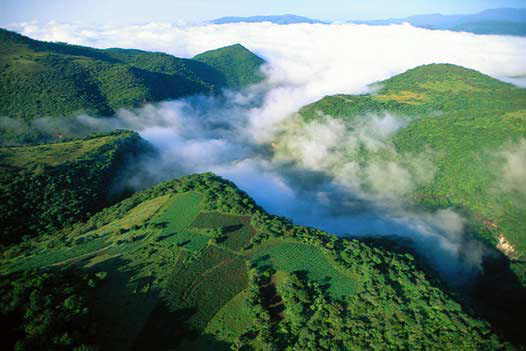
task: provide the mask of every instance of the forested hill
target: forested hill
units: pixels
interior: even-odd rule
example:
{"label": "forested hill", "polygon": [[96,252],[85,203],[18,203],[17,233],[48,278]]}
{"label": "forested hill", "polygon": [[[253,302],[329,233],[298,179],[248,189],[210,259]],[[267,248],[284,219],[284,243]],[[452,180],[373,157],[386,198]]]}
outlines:
{"label": "forested hill", "polygon": [[264,62],[251,52],[239,46],[215,50],[213,56],[213,65],[208,64],[206,56],[199,60],[178,58],[164,53],[127,49],[109,49],[103,50],[61,43],[53,43],[34,40],[11,31],[0,29],[0,116],[28,120],[40,117],[66,116],[82,111],[95,114],[111,115],[117,108],[137,106],[144,103],[196,94],[214,94],[220,92],[222,88],[239,88],[262,79],[259,66]]}
{"label": "forested hill", "polygon": [[[404,251],[396,241],[352,240],[337,237],[318,230],[294,225],[287,219],[267,214],[232,183],[209,173],[189,176],[159,184],[98,213],[87,221],[27,242],[6,252],[0,262],[1,321],[7,336],[0,341],[7,351],[17,342],[17,350],[67,350],[84,345],[82,350],[94,350],[98,346],[103,350],[310,350],[472,350],[519,350],[521,321],[517,310],[499,309],[504,318],[494,325],[480,317],[484,314],[473,304],[442,285],[411,253]],[[483,310],[488,309],[492,303],[484,303]],[[500,295],[503,305],[510,302]],[[497,325],[498,337],[493,329]]]}
{"label": "forested hill", "polygon": [[[339,162],[360,161],[362,167],[378,162],[390,160],[399,164],[415,159],[415,155],[424,155],[434,166],[435,172],[432,181],[423,184],[408,195],[411,202],[432,209],[455,208],[465,214],[476,228],[476,233],[498,247],[510,257],[512,266],[526,285],[526,233],[524,229],[526,214],[526,193],[524,173],[520,173],[520,164],[513,159],[523,160],[526,153],[526,90],[497,80],[473,70],[449,64],[434,64],[415,68],[375,85],[380,90],[370,95],[339,95],[326,97],[317,102],[303,108],[300,113],[304,122],[319,121],[335,118],[341,121],[349,128],[359,125],[367,116],[391,114],[397,116],[406,126],[400,129],[391,137],[396,153],[391,150],[367,150],[367,147],[349,151]],[[408,168],[412,176],[420,168]]]}
{"label": "forested hill", "polygon": [[256,83],[262,79],[262,73],[259,72],[259,68],[265,61],[254,54],[240,44],[230,46],[205,52],[194,57],[194,60],[205,63],[209,65],[222,73],[226,80],[227,85],[232,88],[241,88]]}
{"label": "forested hill", "polygon": [[151,150],[149,144],[136,133],[127,131],[117,131],[109,134],[98,135],[79,140],[34,146],[0,147],[0,248],[55,230],[87,218],[92,214],[120,199],[125,189],[115,187],[127,162]]}

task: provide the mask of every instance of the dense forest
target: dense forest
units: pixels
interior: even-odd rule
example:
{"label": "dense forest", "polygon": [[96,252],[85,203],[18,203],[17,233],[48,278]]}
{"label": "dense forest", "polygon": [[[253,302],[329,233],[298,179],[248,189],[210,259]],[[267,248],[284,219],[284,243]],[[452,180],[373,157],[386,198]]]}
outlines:
{"label": "dense forest", "polygon": [[[415,179],[422,170],[422,163],[410,164],[411,160],[419,159],[414,155],[424,155],[436,168],[432,181],[420,185],[404,196],[409,203],[433,210],[448,208],[455,208],[469,218],[475,234],[495,246],[504,240],[514,247],[513,253],[507,252],[520,279],[526,286],[526,232],[524,228],[526,193],[523,186],[506,184],[506,153],[523,153],[526,133],[526,90],[497,80],[473,70],[449,64],[432,64],[418,67],[373,85],[379,88],[374,95],[342,95],[328,96],[299,110],[302,125],[317,122],[323,124],[333,119],[341,120],[349,131],[363,123],[361,117],[395,115],[406,125],[389,138],[392,147],[375,150],[364,145],[344,154],[338,164],[353,161],[364,167],[371,163],[391,161],[403,165]],[[290,152],[285,147],[277,152]]]}
{"label": "dense forest", "polygon": [[[212,173],[189,175],[157,184],[141,191],[126,185],[143,156],[158,157],[155,149],[136,132],[121,130],[69,139],[57,134],[51,143],[30,126],[42,117],[60,120],[81,112],[112,116],[119,108],[198,94],[220,94],[223,89],[239,89],[261,81],[263,60],[239,44],[203,53],[189,59],[131,49],[96,49],[74,45],[37,41],[0,28],[0,144],[29,144],[0,147],[0,321],[6,326],[0,343],[5,350],[73,350],[77,351],[132,350],[331,350],[526,350],[526,247],[524,226],[526,194],[520,184],[499,184],[511,156],[526,146],[526,91],[471,70],[448,64],[423,65],[371,86],[372,94],[328,96],[299,110],[282,124],[267,151],[278,161],[302,163],[290,140],[313,125],[319,129],[334,122],[344,136],[360,133],[366,120],[390,118],[401,126],[378,143],[362,137],[351,149],[344,142],[331,148],[333,163],[323,171],[337,181],[343,167],[352,161],[365,170],[371,164],[394,164],[404,169],[406,179],[420,178],[423,165],[433,164],[432,176],[394,197],[377,197],[401,207],[429,210],[453,209],[466,218],[466,234],[487,250],[480,264],[480,274],[461,285],[449,284],[403,237],[341,236],[294,224],[290,219],[268,213],[233,183]],[[361,195],[382,196],[371,181],[358,172]]]}
{"label": "dense forest", "polygon": [[[476,299],[443,284],[427,266],[398,241],[361,240],[341,238],[315,229],[293,225],[288,219],[269,215],[229,181],[208,173],[189,176],[159,184],[97,213],[88,220],[28,241],[16,258],[3,257],[1,275],[30,275],[35,270],[74,270],[105,277],[100,281],[93,278],[94,291],[80,299],[96,322],[97,344],[102,349],[142,349],[148,345],[151,349],[244,350],[347,350],[351,349],[442,350],[458,349],[475,350],[521,350],[520,315],[507,310],[508,323],[492,324],[489,312],[479,306]],[[17,285],[8,279],[2,288],[9,297]],[[87,339],[78,339],[71,329],[71,343],[88,343]],[[63,324],[59,323],[50,335],[63,333]],[[85,318],[81,315],[62,318]],[[15,303],[11,310],[22,307]]]}
{"label": "dense forest", "polygon": [[126,193],[126,189],[120,189],[116,187],[119,177],[129,161],[154,150],[137,133],[128,131],[118,131],[107,134],[95,135],[79,140],[34,146],[0,147],[0,247],[26,240],[33,236],[43,234],[88,218],[92,214],[122,198]]}
{"label": "dense forest", "polygon": [[0,116],[5,116],[26,121],[43,117],[66,117],[75,113],[85,112],[97,115],[112,115],[118,108],[138,106],[147,102],[152,102],[199,94],[218,94],[225,88],[235,89],[263,80],[259,69],[263,60],[239,44],[201,54],[194,59],[178,58],[164,53],[127,49],[109,49],[103,50],[61,43],[53,43],[34,40],[11,31],[0,29]]}

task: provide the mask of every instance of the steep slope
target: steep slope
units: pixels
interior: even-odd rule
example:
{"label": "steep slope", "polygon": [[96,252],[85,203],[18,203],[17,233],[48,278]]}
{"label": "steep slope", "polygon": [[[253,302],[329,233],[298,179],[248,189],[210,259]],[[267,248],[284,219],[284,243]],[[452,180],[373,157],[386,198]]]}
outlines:
{"label": "steep slope", "polygon": [[[410,254],[393,245],[379,246],[375,242],[343,239],[311,228],[295,226],[288,220],[267,214],[231,183],[211,174],[202,174],[169,181],[137,194],[59,233],[29,241],[22,255],[1,261],[1,274],[21,284],[19,276],[24,271],[57,269],[67,271],[73,267],[78,271],[91,272],[104,279],[92,284],[96,289],[92,298],[85,301],[93,320],[91,326],[96,327],[97,343],[104,350],[166,350],[225,350],[232,349],[267,350],[431,349],[496,350],[503,345],[491,330],[489,324],[475,317],[468,306],[455,301],[455,296],[443,286]],[[2,289],[7,296],[14,294],[8,286]],[[50,303],[48,309],[62,309]]]}
{"label": "steep slope", "polygon": [[423,28],[445,30],[471,32],[477,34],[490,34],[505,35],[526,36],[526,9],[518,8],[497,8],[483,11],[477,14],[459,15],[443,15],[439,14],[417,15],[404,18],[395,18],[382,20],[352,21],[354,23],[373,25],[382,25],[408,23],[414,26]]}
{"label": "steep slope", "polygon": [[134,132],[118,131],[109,134],[90,137],[80,140],[34,146],[12,147],[0,147],[0,246],[21,242],[33,236],[55,230],[87,218],[92,214],[108,205],[120,195],[117,191],[113,192],[115,183],[126,160],[149,150],[149,145]]}
{"label": "steep slope", "polygon": [[263,79],[262,73],[258,71],[260,67],[264,62],[264,60],[255,55],[250,51],[240,44],[230,46],[205,52],[194,57],[194,60],[205,63],[222,73],[226,80],[227,85],[232,88],[238,89],[258,82]]}
{"label": "steep slope", "polygon": [[[526,213],[526,183],[523,161],[526,156],[526,90],[499,81],[475,71],[452,65],[434,64],[416,68],[377,84],[380,89],[376,94],[355,96],[340,95],[327,97],[302,109],[300,113],[303,123],[322,122],[337,119],[352,129],[376,115],[394,114],[403,126],[386,139],[394,146],[383,153],[364,146],[349,149],[339,161],[343,164],[351,161],[362,162],[362,168],[383,158],[402,164],[418,159],[431,162],[433,173],[431,180],[421,184],[406,197],[409,202],[435,209],[452,207],[466,214],[477,227],[477,232],[510,256],[516,266],[517,272],[526,284],[526,272],[522,263],[526,257],[526,232],[524,228]],[[410,175],[421,170],[426,163],[421,163],[410,169]]]}
{"label": "steep slope", "polygon": [[[40,117],[61,117],[84,111],[90,113],[108,115],[122,107],[131,107],[150,102],[196,94],[209,94],[218,93],[223,87],[230,87],[224,74],[207,64],[196,60],[178,58],[167,54],[147,52],[139,50],[111,49],[103,50],[66,44],[37,41],[0,28],[0,116],[28,120]],[[257,76],[259,72],[256,62],[263,62],[250,52],[245,52],[242,56],[232,55],[231,48],[224,51],[220,49],[215,51],[215,60],[220,60],[223,52],[228,56],[228,65],[245,67],[247,60],[252,64],[243,71],[245,82],[252,82],[257,80],[249,75]],[[222,68],[228,72],[227,63]],[[234,88],[239,87],[243,84],[237,84]]]}

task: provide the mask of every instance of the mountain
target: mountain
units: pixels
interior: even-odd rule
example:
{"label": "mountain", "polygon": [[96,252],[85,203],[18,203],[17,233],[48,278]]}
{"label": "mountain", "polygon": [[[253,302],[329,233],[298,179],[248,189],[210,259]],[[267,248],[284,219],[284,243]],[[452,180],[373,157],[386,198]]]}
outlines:
{"label": "mountain", "polygon": [[[506,346],[513,351],[514,346],[495,334],[488,322],[481,319],[466,300],[440,283],[426,267],[409,252],[404,250],[399,239],[389,241],[345,239],[314,229],[294,225],[287,219],[267,214],[233,184],[207,172],[165,182],[130,197],[94,215],[87,221],[40,238],[27,241],[14,256],[4,255],[0,264],[1,318],[6,334],[1,342],[5,349],[33,350],[47,349],[62,350],[145,350],[337,350],[370,349],[496,350]],[[520,332],[521,322],[507,314],[509,328]]]}
{"label": "mountain", "polygon": [[150,150],[149,145],[134,132],[124,131],[116,131],[111,133],[91,136],[84,139],[34,146],[0,147],[0,248],[68,226],[78,221],[86,219],[92,214],[122,198],[124,190],[116,187],[126,162]]}
{"label": "mountain", "polygon": [[[526,286],[526,232],[523,227],[526,216],[526,194],[520,161],[526,153],[526,90],[497,80],[473,70],[449,64],[433,64],[418,67],[374,85],[378,89],[375,94],[363,95],[344,95],[328,96],[300,110],[300,118],[306,123],[314,121],[325,123],[332,119],[340,120],[351,129],[369,116],[390,114],[403,118],[405,126],[397,130],[390,138],[393,148],[378,150],[363,145],[359,148],[349,150],[338,162],[342,164],[351,160],[360,163],[362,167],[379,162],[391,161],[405,166],[408,171],[407,177],[417,178],[427,161],[431,162],[432,179],[419,185],[407,194],[407,201],[432,210],[454,208],[469,218],[474,234],[499,248],[509,256],[511,266]],[[426,157],[426,162],[417,156]]]}
{"label": "mountain", "polygon": [[[262,79],[258,65],[264,61],[248,51],[233,47],[216,50],[210,59],[215,62],[221,71],[205,63],[207,59],[199,60],[178,58],[164,53],[127,49],[108,49],[104,50],[61,43],[53,43],[34,40],[10,31],[0,29],[0,116],[20,119],[26,121],[41,117],[61,117],[81,112],[95,114],[110,115],[120,108],[137,106],[146,103],[198,94],[217,94],[224,88],[241,88],[243,84],[256,82]],[[235,82],[236,86],[230,86],[228,82]],[[221,58],[224,52],[227,58]],[[237,72],[243,75],[237,77]]]}
{"label": "mountain", "polygon": [[284,25],[293,24],[305,23],[312,24],[323,24],[328,22],[321,21],[316,19],[312,19],[305,17],[288,14],[283,15],[265,16],[238,17],[224,17],[210,21],[214,24],[244,23],[251,23],[270,22],[276,24]]}
{"label": "mountain", "polygon": [[526,9],[520,8],[498,8],[483,11],[477,14],[461,15],[449,15],[433,14],[412,16],[405,18],[362,21],[352,21],[352,23],[374,25],[383,25],[409,23],[414,26],[424,28],[468,32],[479,34],[492,34],[505,35],[526,36]]}
{"label": "mountain", "polygon": [[[234,89],[239,89],[246,86],[257,83],[263,79],[263,75],[259,70],[260,66],[266,61],[257,56],[240,44],[230,46],[219,49],[208,51],[193,57],[194,60],[205,63],[220,72],[225,78],[227,86]],[[234,62],[237,64],[232,64]]]}

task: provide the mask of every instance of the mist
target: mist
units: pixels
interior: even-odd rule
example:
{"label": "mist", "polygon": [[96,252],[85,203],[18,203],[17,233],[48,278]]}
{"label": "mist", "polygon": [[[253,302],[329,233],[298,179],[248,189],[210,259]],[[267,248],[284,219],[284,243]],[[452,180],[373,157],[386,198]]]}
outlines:
{"label": "mist", "polygon": [[[435,171],[432,151],[425,150],[417,155],[399,155],[389,138],[409,123],[405,117],[386,114],[362,115],[351,129],[327,115],[322,122],[304,123],[296,113],[299,108],[330,94],[343,93],[352,94],[374,92],[374,83],[419,65],[433,63],[451,63],[478,70],[497,78],[525,76],[526,70],[526,40],[522,38],[427,30],[406,25],[374,26],[347,24],[304,24],[281,26],[268,23],[217,25],[188,27],[159,23],[122,27],[90,28],[52,22],[47,24],[31,23],[14,24],[12,28],[37,39],[51,40],[98,47],[125,47],[167,52],[178,56],[189,57],[204,51],[239,42],[268,61],[262,69],[266,78],[264,82],[239,92],[225,91],[223,95],[214,97],[196,96],[149,105],[136,109],[118,111],[115,116],[102,118],[82,115],[64,122],[64,129],[106,130],[124,128],[136,130],[158,150],[158,156],[143,159],[127,178],[128,184],[139,189],[160,181],[190,173],[211,171],[233,181],[270,213],[289,217],[297,224],[316,227],[340,235],[363,236],[396,235],[411,239],[414,248],[445,277],[456,282],[465,282],[481,271],[481,262],[487,253],[482,245],[465,234],[466,220],[450,208],[430,213],[414,207],[406,195],[417,187],[432,181]],[[356,150],[364,146],[374,157],[364,166]],[[520,160],[511,153],[508,158],[511,168]],[[13,128],[21,128],[6,119],[1,122]],[[35,121],[35,125],[45,127],[46,123]]]}

